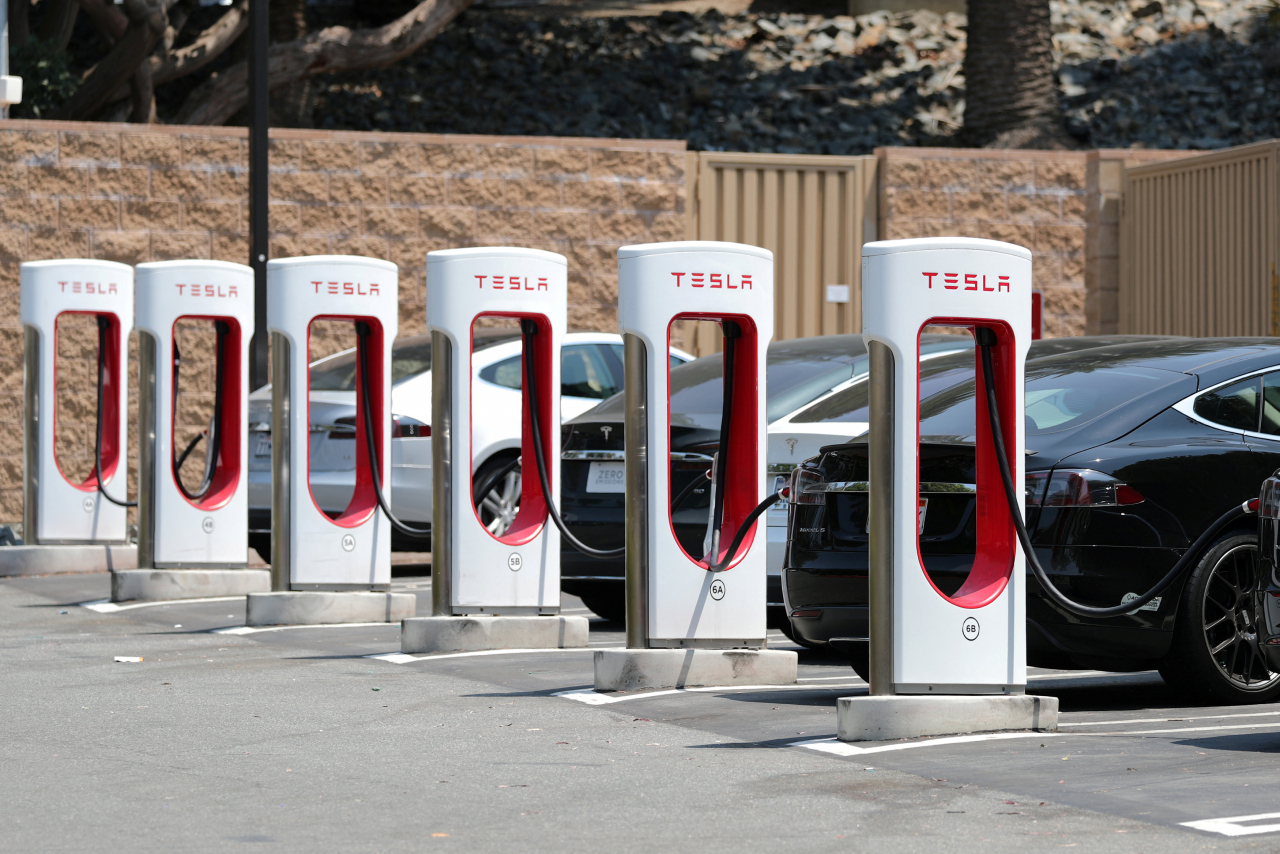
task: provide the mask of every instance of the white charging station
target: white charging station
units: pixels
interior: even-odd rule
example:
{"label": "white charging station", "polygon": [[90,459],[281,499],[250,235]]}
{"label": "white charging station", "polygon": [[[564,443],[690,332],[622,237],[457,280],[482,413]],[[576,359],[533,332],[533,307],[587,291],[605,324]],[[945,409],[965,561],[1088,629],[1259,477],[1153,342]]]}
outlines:
{"label": "white charging station", "polygon": [[[136,321],[140,337],[140,386],[139,391],[140,451],[138,569],[112,573],[112,600],[192,598],[243,594],[271,589],[266,570],[246,570],[248,545],[247,411],[249,346],[254,330],[254,273],[249,266],[212,260],[179,260],[140,264],[136,269]],[[193,444],[178,447],[175,432],[181,394],[191,382],[191,353],[182,353],[177,338],[179,321],[202,321],[214,327],[213,353],[215,378],[213,416],[207,428]],[[201,471],[200,485],[189,489],[178,475],[185,460],[188,467]]]}
{"label": "white charging station", "polygon": [[[1056,699],[1025,696],[1025,567],[1003,488],[986,407],[976,405],[974,445],[976,557],[964,584],[950,596],[931,583],[919,552],[919,339],[926,326],[965,327],[991,343],[996,396],[1015,484],[1024,478],[1024,365],[1031,338],[1032,253],[1023,247],[987,239],[929,238],[869,243],[863,246],[863,330],[870,352],[869,488],[870,696],[840,699],[839,738],[846,740],[876,740],[944,733],[1007,729],[1039,729],[1056,727]],[[977,400],[987,399],[978,347],[974,349]]]}
{"label": "white charging station", "polygon": [[76,314],[106,321],[99,357],[103,383],[100,405],[102,474],[105,488],[121,502],[127,498],[127,340],[133,325],[133,269],[127,265],[102,260],[67,259],[22,263],[20,270],[20,316],[24,331],[24,471],[23,546],[0,549],[0,575],[127,568],[135,565],[134,548],[128,544],[128,508],[113,504],[100,493],[96,472],[81,480],[71,481],[59,466],[55,450],[59,418],[56,393],[57,379],[58,320]]}
{"label": "white charging station", "polygon": [[[567,260],[548,251],[511,247],[481,247],[436,251],[427,254],[427,324],[432,336],[433,517],[432,534],[433,616],[405,621],[402,632],[402,652],[426,652],[469,649],[586,647],[588,628],[586,617],[560,617],[560,534],[550,519],[536,467],[532,419],[537,419],[550,492],[557,499],[560,491],[560,352],[567,321]],[[479,519],[473,488],[472,424],[492,415],[476,408],[471,391],[475,375],[471,360],[473,332],[486,317],[532,322],[537,331],[523,348],[521,377],[531,366],[538,390],[536,411],[527,385],[522,382],[521,500],[517,516],[502,535],[491,533]]]}
{"label": "white charging station", "polygon": [[[796,654],[766,650],[766,539],[762,520],[749,529],[737,553],[721,571],[711,571],[708,558],[723,561],[734,534],[766,495],[766,356],[774,325],[774,276],[772,252],[758,247],[720,242],[678,242],[622,247],[619,251],[619,327],[624,337],[626,421],[626,569],[628,649],[597,652],[594,682],[598,691],[731,683],[780,684],[796,681]],[[725,374],[732,370],[732,409],[729,423],[720,426],[728,434],[727,459],[716,462],[724,470],[723,537],[709,555],[688,553],[676,538],[669,511],[672,500],[668,349],[673,325],[680,320],[732,323],[741,331]]]}
{"label": "white charging station", "polygon": [[396,265],[384,260],[353,256],[314,256],[271,260],[267,264],[267,315],[272,353],[272,593],[249,594],[247,622],[251,625],[309,623],[397,621],[414,613],[412,594],[389,595],[390,573],[391,525],[379,509],[364,421],[363,382],[358,378],[352,400],[355,407],[355,484],[350,504],[334,518],[323,512],[311,494],[309,482],[310,433],[309,338],[314,320],[336,320],[367,324],[371,333],[358,344],[368,364],[376,459],[389,501],[391,421],[390,400],[391,346],[398,329],[398,273]]}

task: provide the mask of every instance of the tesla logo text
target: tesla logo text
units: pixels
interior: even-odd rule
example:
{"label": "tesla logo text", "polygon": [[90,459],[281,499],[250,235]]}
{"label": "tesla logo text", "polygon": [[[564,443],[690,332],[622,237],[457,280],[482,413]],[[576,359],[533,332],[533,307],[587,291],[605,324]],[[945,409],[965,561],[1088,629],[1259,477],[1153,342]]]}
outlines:
{"label": "tesla logo text", "polygon": [[313,281],[316,295],[322,292],[332,295],[342,295],[371,296],[380,294],[379,285],[375,283],[360,283],[328,281]]}
{"label": "tesla logo text", "polygon": [[604,435],[605,440],[608,441],[611,432],[613,428],[610,426],[601,426],[601,431]]}
{"label": "tesla logo text", "polygon": [[232,285],[227,286],[208,284],[190,284],[174,283],[180,296],[187,296],[196,298],[205,297],[225,298],[238,296],[238,286]]}
{"label": "tesla logo text", "polygon": [[[674,272],[670,274],[675,278],[676,287],[688,286],[695,288],[753,289],[752,275],[748,274],[738,276],[735,284],[734,275],[729,273],[678,273]],[[683,277],[688,277],[686,282]]]}
{"label": "tesla logo text", "polygon": [[922,275],[927,279],[929,289],[933,289],[935,277],[942,276],[941,287],[950,290],[962,289],[968,291],[1001,292],[1010,292],[1010,275],[999,275],[995,277],[993,282],[989,283],[987,274],[980,275],[969,273],[964,274],[952,273],[923,272]]}
{"label": "tesla logo text", "polygon": [[794,454],[795,448],[798,442],[798,438],[791,437],[784,440],[788,446],[791,453]]}
{"label": "tesla logo text", "polygon": [[478,288],[482,289],[486,288],[486,280],[490,280],[487,286],[492,289],[500,290],[548,291],[548,279],[544,277],[537,277],[530,284],[530,277],[508,276],[493,276],[475,275],[478,282]]}
{"label": "tesla logo text", "polygon": [[69,285],[72,293],[77,294],[117,294],[117,283],[103,283],[68,281],[60,281],[61,292],[67,292]]}

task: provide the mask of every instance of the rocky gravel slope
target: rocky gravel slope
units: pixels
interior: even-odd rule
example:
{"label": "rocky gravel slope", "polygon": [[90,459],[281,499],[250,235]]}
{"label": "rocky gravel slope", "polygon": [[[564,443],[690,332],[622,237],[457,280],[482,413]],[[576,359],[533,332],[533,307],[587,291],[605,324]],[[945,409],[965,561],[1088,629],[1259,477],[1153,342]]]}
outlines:
{"label": "rocky gravel slope", "polygon": [[[323,128],[462,133],[687,139],[692,149],[857,155],[885,145],[947,145],[963,120],[965,17],[927,12],[827,18],[792,14],[731,16],[666,12],[656,17],[559,17],[476,7],[411,59],[382,72],[321,78],[314,121]],[[1055,41],[1066,126],[1083,147],[1213,148],[1280,136],[1280,10],[1259,0],[1127,0],[1053,0]]]}

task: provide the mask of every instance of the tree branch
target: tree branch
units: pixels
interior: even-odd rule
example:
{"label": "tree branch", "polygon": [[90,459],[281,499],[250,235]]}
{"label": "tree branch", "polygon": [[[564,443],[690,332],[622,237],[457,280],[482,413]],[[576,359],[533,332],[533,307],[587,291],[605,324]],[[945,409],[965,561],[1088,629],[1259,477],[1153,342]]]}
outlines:
{"label": "tree branch", "polygon": [[[459,14],[471,4],[472,0],[425,0],[400,18],[382,27],[355,31],[345,27],[331,27],[296,41],[272,46],[268,59],[268,87],[274,89],[315,74],[386,67],[409,55],[438,34]],[[240,62],[195,89],[188,98],[177,119],[180,124],[222,125],[248,102],[248,62]]]}
{"label": "tree branch", "polygon": [[38,35],[42,41],[51,43],[61,50],[65,50],[69,44],[77,15],[79,11],[76,0],[48,0],[49,5],[45,10],[42,18]]}
{"label": "tree branch", "polygon": [[219,20],[198,36],[194,42],[161,58],[153,57],[148,60],[153,83],[159,85],[192,73],[205,66],[229,47],[247,30],[248,22],[247,6],[248,0],[239,0]]}
{"label": "tree branch", "polygon": [[125,7],[130,19],[127,29],[105,58],[94,67],[77,90],[58,112],[57,118],[73,120],[87,120],[112,100],[119,86],[128,81],[150,52],[164,32],[167,25],[164,0],[154,0],[153,4],[145,0],[126,0]]}
{"label": "tree branch", "polygon": [[116,43],[123,35],[128,25],[128,19],[115,5],[107,0],[79,0],[80,7],[92,21],[96,28],[110,46]]}

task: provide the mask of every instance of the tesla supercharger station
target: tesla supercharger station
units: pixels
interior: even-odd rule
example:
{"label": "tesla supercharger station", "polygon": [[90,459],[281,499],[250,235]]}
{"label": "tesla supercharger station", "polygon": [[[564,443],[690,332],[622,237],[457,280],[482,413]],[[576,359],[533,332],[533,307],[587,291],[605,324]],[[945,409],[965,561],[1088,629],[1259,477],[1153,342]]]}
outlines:
{"label": "tesla supercharger station", "polygon": [[[875,740],[933,734],[1005,729],[1039,729],[1056,727],[1056,699],[1026,696],[1024,558],[1018,546],[1001,479],[986,407],[975,406],[976,553],[967,581],[951,596],[932,585],[919,552],[919,337],[927,326],[967,327],[981,345],[991,345],[996,390],[1007,454],[1013,462],[1015,484],[1024,479],[1024,366],[1031,335],[1032,254],[1023,247],[995,241],[960,238],[929,238],[868,243],[863,248],[863,333],[870,350],[869,482],[870,696],[839,700],[839,737],[844,740]],[[977,401],[987,399],[978,347],[974,349]]]}
{"label": "tesla supercharger station", "polygon": [[[567,321],[567,262],[563,256],[542,250],[508,247],[438,250],[427,255],[427,325],[432,334],[433,569],[433,616],[404,621],[402,652],[428,652],[461,649],[586,647],[588,631],[586,617],[559,617],[561,535],[551,521],[539,480],[532,420],[537,418],[550,494],[558,499],[560,488],[560,352]],[[531,366],[537,385],[537,408],[526,384],[522,383],[521,506],[510,527],[500,535],[492,534],[479,519],[473,488],[472,424],[493,415],[477,408],[472,395],[475,373],[471,361],[473,331],[487,319],[530,322],[536,331],[523,342],[521,377]]]}
{"label": "tesla supercharger station", "polygon": [[[211,260],[180,260],[140,264],[136,269],[136,321],[139,332],[139,403],[140,447],[138,570],[113,573],[113,600],[187,598],[270,590],[269,576],[265,570],[247,571],[247,419],[249,343],[254,331],[254,275],[249,266]],[[183,389],[193,387],[192,353],[183,354],[178,343],[179,322],[206,322],[215,334],[212,350],[198,355],[214,358],[214,416],[197,441],[177,446],[176,430]],[[179,477],[184,462],[199,473],[199,484],[191,489]]]}
{"label": "tesla supercharger station", "polygon": [[353,256],[312,256],[267,261],[267,320],[272,337],[272,593],[249,594],[247,621],[249,625],[395,621],[413,614],[413,596],[387,594],[390,584],[391,525],[379,508],[364,420],[364,388],[358,372],[352,401],[355,407],[355,476],[353,494],[348,506],[333,518],[321,510],[310,491],[309,342],[313,321],[328,320],[367,324],[370,334],[359,339],[358,358],[367,358],[377,464],[389,500],[391,419],[390,402],[391,347],[398,329],[398,274],[396,265],[384,260]]}
{"label": "tesla supercharger station", "polygon": [[59,321],[76,315],[91,317],[106,326],[94,332],[101,344],[98,356],[102,388],[97,412],[101,425],[101,472],[105,488],[120,501],[126,500],[127,424],[127,340],[133,324],[134,280],[132,267],[109,261],[75,259],[26,262],[20,267],[20,315],[25,337],[24,396],[24,494],[23,537],[26,545],[0,560],[0,575],[37,571],[85,571],[134,566],[133,547],[124,548],[128,538],[127,508],[110,502],[101,492],[94,466],[86,478],[73,480],[61,469],[54,450],[59,420],[56,392]]}
{"label": "tesla supercharger station", "polygon": [[766,649],[766,541],[763,518],[749,531],[724,571],[710,571],[706,555],[689,553],[676,538],[670,515],[671,422],[668,356],[673,326],[680,321],[712,321],[740,329],[731,364],[726,358],[725,375],[732,371],[732,408],[728,425],[727,460],[716,461],[724,470],[723,531],[716,560],[723,560],[731,539],[768,492],[766,485],[766,353],[774,328],[774,266],[772,252],[757,247],[720,242],[677,242],[623,247],[619,250],[619,328],[624,337],[627,649],[596,652],[595,689],[610,690],[740,682],[766,684],[795,682],[796,654]]}

